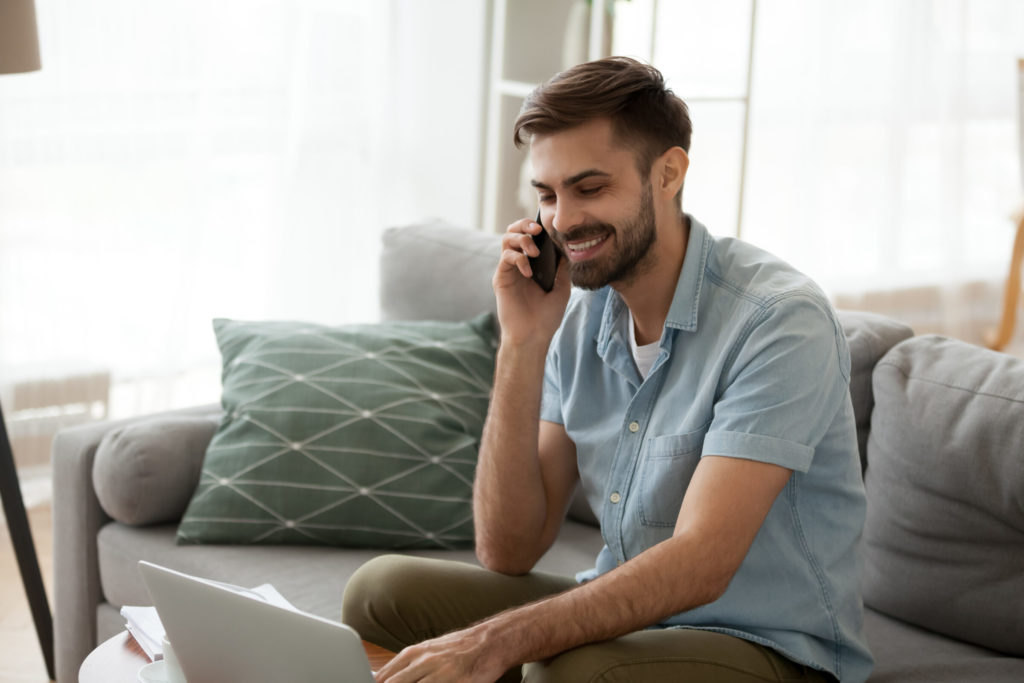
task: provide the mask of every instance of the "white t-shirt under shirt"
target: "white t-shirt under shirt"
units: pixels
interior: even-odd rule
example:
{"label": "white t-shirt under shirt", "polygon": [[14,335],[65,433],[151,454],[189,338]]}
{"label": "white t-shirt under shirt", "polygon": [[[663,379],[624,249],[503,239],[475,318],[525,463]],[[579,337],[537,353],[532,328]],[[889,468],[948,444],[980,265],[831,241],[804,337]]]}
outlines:
{"label": "white t-shirt under shirt", "polygon": [[652,367],[660,352],[660,342],[656,341],[639,347],[636,340],[635,324],[632,315],[630,311],[628,320],[629,330],[629,338],[633,356],[640,373],[645,380],[649,374]]}

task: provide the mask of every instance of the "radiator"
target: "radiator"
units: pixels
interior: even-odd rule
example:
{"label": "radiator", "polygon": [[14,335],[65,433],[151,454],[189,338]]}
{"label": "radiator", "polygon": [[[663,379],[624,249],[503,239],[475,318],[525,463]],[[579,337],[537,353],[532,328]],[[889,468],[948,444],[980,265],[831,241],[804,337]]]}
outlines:
{"label": "radiator", "polygon": [[109,371],[91,371],[44,378],[29,378],[17,380],[4,388],[2,403],[16,466],[21,471],[49,466],[51,442],[57,431],[63,428],[107,417],[111,382]]}

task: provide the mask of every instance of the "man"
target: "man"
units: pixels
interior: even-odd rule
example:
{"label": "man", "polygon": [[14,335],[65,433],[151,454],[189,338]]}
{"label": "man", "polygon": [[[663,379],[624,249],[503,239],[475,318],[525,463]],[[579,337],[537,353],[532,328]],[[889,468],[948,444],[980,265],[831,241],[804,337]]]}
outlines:
{"label": "man", "polygon": [[[481,446],[474,495],[477,554],[484,568],[409,558],[380,558],[354,576],[346,593],[344,619],[370,640],[403,652],[377,677],[381,682],[520,680],[520,665],[527,681],[865,681],[872,665],[863,637],[856,554],[865,508],[848,382],[849,356],[844,336],[825,297],[809,279],[763,251],[735,240],[714,238],[680,207],[690,139],[689,113],[654,68],[620,57],[575,66],[533,91],[515,125],[516,144],[528,140],[542,223],[565,255],[553,291],[546,293],[532,281],[528,257],[539,254],[532,238],[545,228],[527,219],[509,225],[494,282],[501,332],[493,396]],[[594,569],[575,580],[530,571],[555,539],[577,480],[600,519],[605,544]]]}

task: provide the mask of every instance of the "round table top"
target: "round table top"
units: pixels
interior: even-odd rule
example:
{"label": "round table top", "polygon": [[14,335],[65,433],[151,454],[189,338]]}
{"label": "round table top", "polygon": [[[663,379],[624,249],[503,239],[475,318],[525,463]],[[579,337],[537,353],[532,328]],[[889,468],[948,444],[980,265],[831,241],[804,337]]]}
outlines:
{"label": "round table top", "polygon": [[149,663],[149,658],[126,630],[101,643],[101,644],[86,657],[79,671],[79,683],[133,683],[139,680],[138,673],[141,667]]}
{"label": "round table top", "polygon": [[[148,657],[130,634],[125,630],[102,643],[87,656],[79,670],[79,683],[134,683],[139,680],[138,675],[139,670],[150,661]],[[394,653],[367,642],[362,641],[373,671],[377,671],[395,656]]]}

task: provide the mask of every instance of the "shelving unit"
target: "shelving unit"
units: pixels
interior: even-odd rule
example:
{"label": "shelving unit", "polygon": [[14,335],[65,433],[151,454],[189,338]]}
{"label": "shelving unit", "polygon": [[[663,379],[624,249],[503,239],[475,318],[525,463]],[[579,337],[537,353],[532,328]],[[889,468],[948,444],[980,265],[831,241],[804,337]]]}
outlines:
{"label": "shelving unit", "polygon": [[[480,224],[485,231],[502,232],[508,224],[530,214],[529,197],[520,202],[520,176],[527,152],[512,145],[512,127],[525,98],[536,86],[575,62],[616,54],[636,55],[660,67],[672,85],[673,76],[684,75],[679,93],[690,105],[695,127],[701,131],[700,142],[691,152],[695,162],[688,183],[709,206],[696,206],[718,229],[739,236],[743,219],[757,0],[731,0],[721,9],[737,20],[734,55],[743,55],[730,85],[722,88],[713,80],[695,78],[707,64],[675,49],[687,43],[671,42],[682,19],[691,18],[690,24],[722,18],[706,15],[707,7],[690,0],[684,5],[644,0],[492,0],[491,67],[488,92],[486,137]],[[564,46],[576,29],[567,33],[569,22],[579,29],[579,11],[586,11],[585,35],[577,35],[578,47],[572,56],[562,54]],[[727,197],[711,200],[703,188],[728,188]],[[717,133],[701,126],[708,119],[718,124]],[[587,6],[604,8],[601,12],[590,11]]]}
{"label": "shelving unit", "polygon": [[[491,48],[491,62],[483,195],[482,226],[485,231],[501,232],[510,223],[526,215],[517,198],[521,168],[526,157],[526,150],[516,149],[512,142],[512,127],[526,97],[534,88],[565,67],[563,53],[566,31],[576,0],[494,0]],[[606,37],[610,35],[609,20],[602,21],[601,13],[591,13],[589,24],[587,59],[595,59],[608,55]],[[595,5],[607,0],[593,0]]]}

